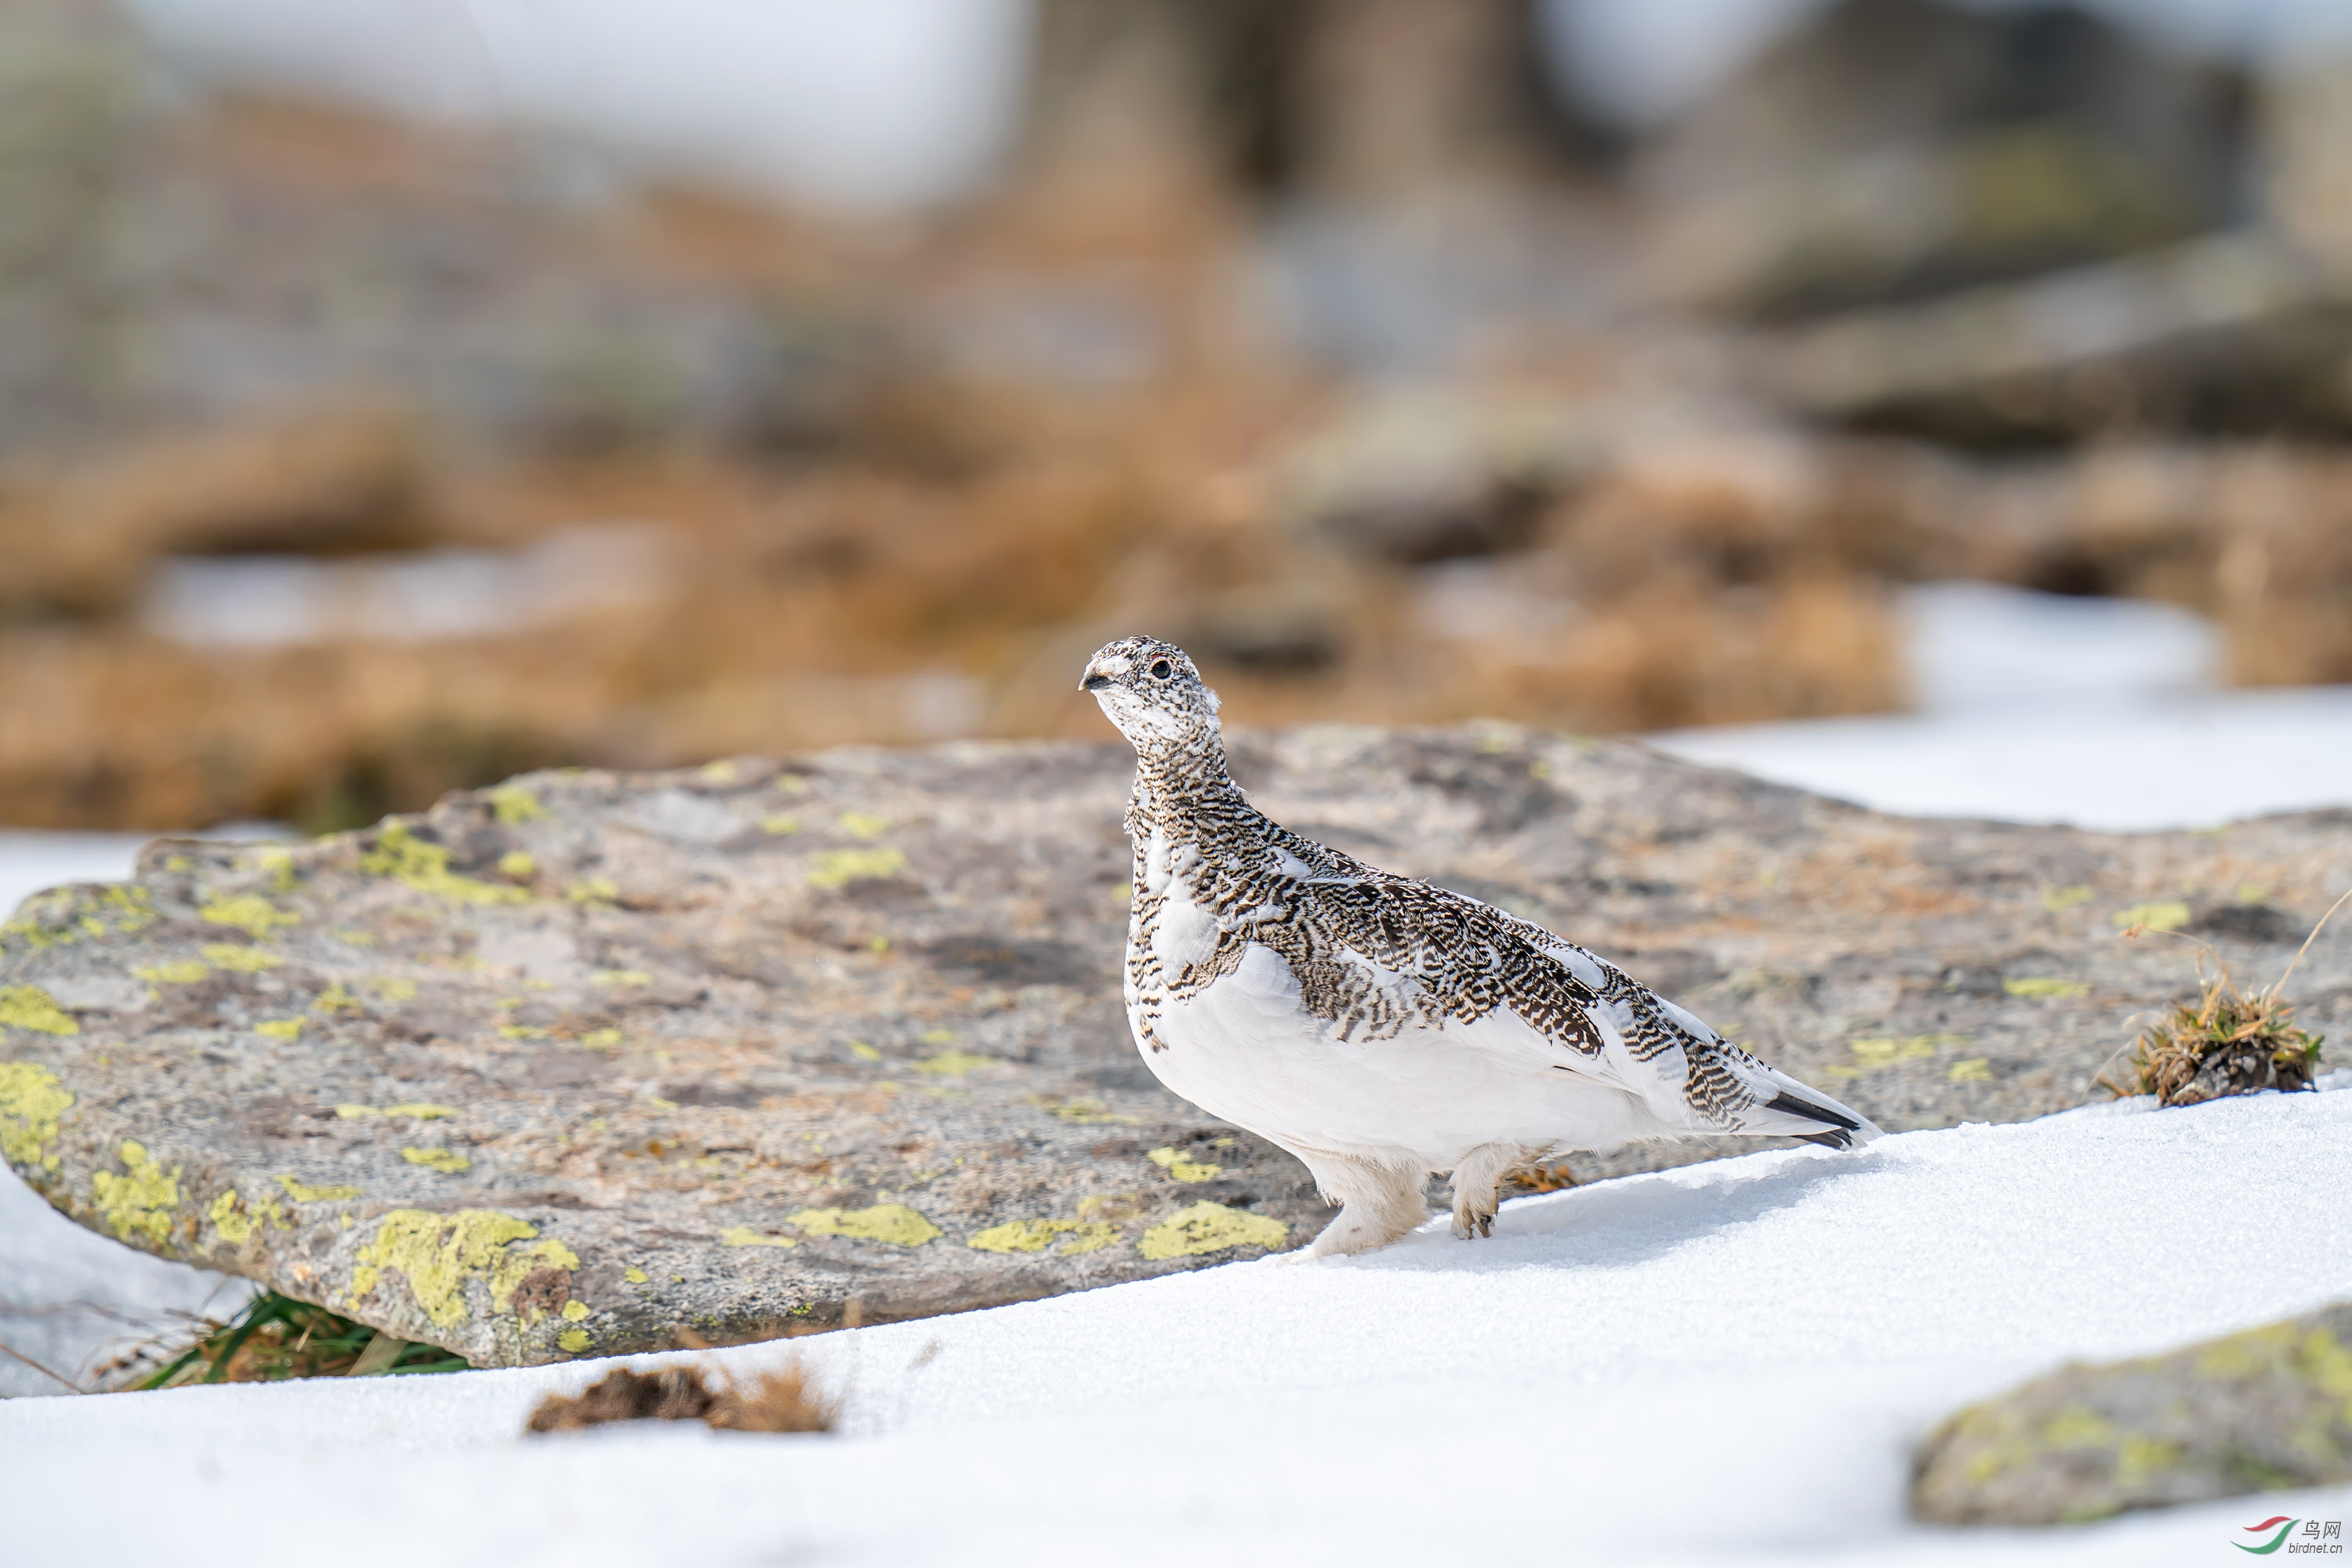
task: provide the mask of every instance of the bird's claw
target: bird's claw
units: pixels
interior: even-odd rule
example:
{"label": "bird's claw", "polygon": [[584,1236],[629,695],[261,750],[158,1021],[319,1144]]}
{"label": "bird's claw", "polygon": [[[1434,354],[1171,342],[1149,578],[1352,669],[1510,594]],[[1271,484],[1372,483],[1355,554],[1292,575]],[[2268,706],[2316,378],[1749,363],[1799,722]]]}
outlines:
{"label": "bird's claw", "polygon": [[1491,1226],[1496,1215],[1490,1212],[1480,1214],[1457,1213],[1454,1217],[1454,1233],[1458,1239],[1486,1238],[1491,1237]]}

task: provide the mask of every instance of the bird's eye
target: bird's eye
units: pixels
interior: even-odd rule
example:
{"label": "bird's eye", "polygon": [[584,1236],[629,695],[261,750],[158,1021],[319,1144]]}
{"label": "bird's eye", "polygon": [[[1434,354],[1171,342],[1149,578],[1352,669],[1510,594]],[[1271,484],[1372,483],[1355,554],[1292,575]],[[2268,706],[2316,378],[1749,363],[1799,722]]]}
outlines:
{"label": "bird's eye", "polygon": [[1165,658],[1155,660],[1150,667],[1150,673],[1155,679],[1167,680],[1171,675],[1171,666]]}

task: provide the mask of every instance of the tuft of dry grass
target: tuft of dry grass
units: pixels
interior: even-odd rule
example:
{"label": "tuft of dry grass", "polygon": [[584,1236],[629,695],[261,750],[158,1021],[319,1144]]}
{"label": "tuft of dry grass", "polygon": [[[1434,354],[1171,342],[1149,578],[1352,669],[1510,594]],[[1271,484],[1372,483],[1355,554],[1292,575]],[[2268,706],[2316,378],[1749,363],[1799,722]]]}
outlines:
{"label": "tuft of dry grass", "polygon": [[[2161,1107],[2181,1106],[2271,1089],[2291,1091],[2310,1089],[2319,1063],[2323,1038],[2294,1025],[2294,1006],[2283,998],[2285,982],[2327,921],[2352,895],[2348,892],[2323,915],[2278,981],[2266,989],[2245,992],[2238,987],[2226,963],[2217,963],[2215,974],[2204,973],[2210,947],[2199,944],[2199,999],[2178,1004],[2143,1031],[2125,1061],[2122,1083],[2102,1075],[2097,1081],[2119,1096],[2154,1094]],[[2136,925],[2124,934],[2136,939],[2147,930]]]}
{"label": "tuft of dry grass", "polygon": [[770,1433],[816,1433],[832,1431],[840,1415],[836,1404],[815,1392],[803,1368],[796,1361],[744,1383],[730,1381],[712,1389],[696,1366],[672,1364],[645,1374],[620,1368],[573,1397],[549,1395],[529,1419],[528,1431],[536,1434],[577,1430],[606,1423],[642,1420],[700,1420],[715,1429]]}
{"label": "tuft of dry grass", "polygon": [[1564,1160],[1549,1163],[1538,1163],[1521,1167],[1508,1173],[1507,1179],[1515,1193],[1544,1194],[1570,1189],[1579,1184]]}

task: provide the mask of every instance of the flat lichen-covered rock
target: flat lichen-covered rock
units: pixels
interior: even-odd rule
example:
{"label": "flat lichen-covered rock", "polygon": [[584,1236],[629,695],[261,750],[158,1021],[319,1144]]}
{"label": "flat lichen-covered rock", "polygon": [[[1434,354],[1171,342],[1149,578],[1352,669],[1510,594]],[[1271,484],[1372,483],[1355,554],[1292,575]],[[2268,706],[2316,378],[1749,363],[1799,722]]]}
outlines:
{"label": "flat lichen-covered rock", "polygon": [[[1328,1216],[1295,1161],[1160,1090],[1129,1040],[1118,988],[1130,861],[1120,822],[1132,758],[1124,746],[969,742],[909,752],[855,750],[652,775],[548,772],[301,847],[159,841],[130,883],[39,894],[0,933],[0,1150],[20,1175],[76,1220],[151,1252],[235,1272],[488,1366],[769,1335],[959,1310],[1280,1251],[1308,1240]],[[1328,728],[1234,740],[1234,773],[1276,818],[1368,860],[1511,907],[1599,950],[1783,1067],[1895,1129],[2033,1116],[2100,1096],[2092,1080],[2141,1012],[2190,988],[2193,954],[2179,942],[2122,942],[2120,924],[2205,928],[2250,977],[2264,978],[2352,869],[2345,814],[2273,818],[2218,833],[2129,836],[1892,818],[1622,745],[1481,725],[1422,732]],[[2317,1030],[2352,997],[2342,944],[2322,943],[2296,973],[2305,1023]],[[1727,1140],[1571,1157],[1579,1180],[1755,1147]]]}
{"label": "flat lichen-covered rock", "polygon": [[2200,1502],[2256,1492],[2341,1484],[2352,1479],[2352,1302],[2198,1344],[2167,1355],[2105,1365],[2070,1366],[1955,1415],[1931,1436],[1919,1456],[1913,1490],[1913,1510],[1922,1520],[1950,1524],[2039,1525],[2092,1521],[2129,1510]]}

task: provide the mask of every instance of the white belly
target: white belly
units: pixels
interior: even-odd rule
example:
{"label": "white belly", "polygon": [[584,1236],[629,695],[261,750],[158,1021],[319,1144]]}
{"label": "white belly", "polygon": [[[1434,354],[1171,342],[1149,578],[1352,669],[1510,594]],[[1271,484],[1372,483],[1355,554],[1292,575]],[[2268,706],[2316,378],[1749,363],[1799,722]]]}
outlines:
{"label": "white belly", "polygon": [[1603,1149],[1666,1131],[1633,1095],[1557,1066],[1575,1059],[1505,1010],[1466,1026],[1408,1028],[1391,1039],[1347,1041],[1304,1010],[1297,980],[1274,951],[1252,943],[1236,970],[1184,1000],[1162,1003],[1154,1028],[1165,1048],[1142,1055],[1166,1087],[1213,1114],[1296,1150],[1391,1156],[1406,1154],[1435,1169],[1449,1169],[1471,1149],[1492,1142]]}

